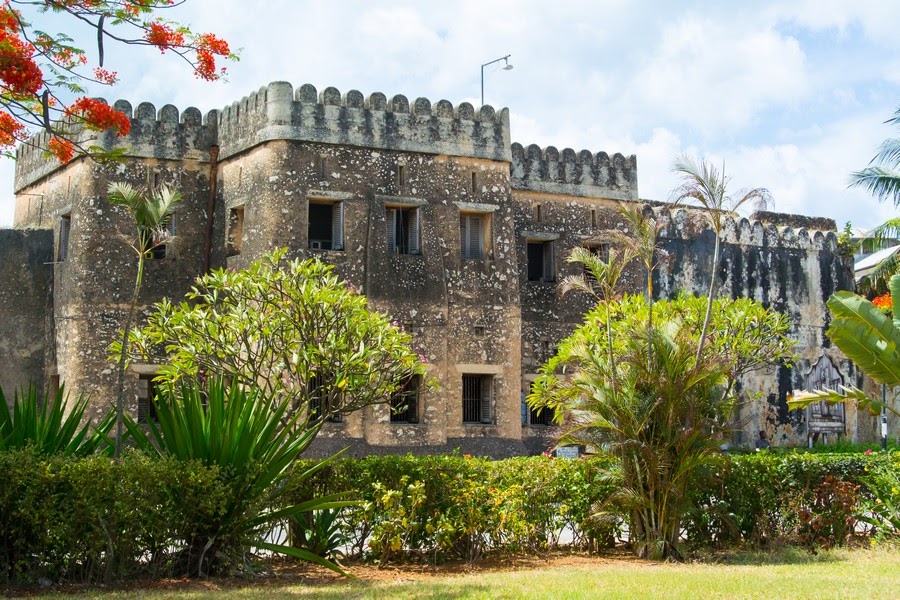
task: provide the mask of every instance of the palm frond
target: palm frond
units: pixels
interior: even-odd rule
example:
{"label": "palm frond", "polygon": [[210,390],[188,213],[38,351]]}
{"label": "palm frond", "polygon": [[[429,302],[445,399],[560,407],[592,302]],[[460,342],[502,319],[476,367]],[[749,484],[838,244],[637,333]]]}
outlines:
{"label": "palm frond", "polygon": [[880,166],[871,166],[851,174],[850,187],[860,187],[880,201],[891,200],[896,208],[900,205],[900,172]]}

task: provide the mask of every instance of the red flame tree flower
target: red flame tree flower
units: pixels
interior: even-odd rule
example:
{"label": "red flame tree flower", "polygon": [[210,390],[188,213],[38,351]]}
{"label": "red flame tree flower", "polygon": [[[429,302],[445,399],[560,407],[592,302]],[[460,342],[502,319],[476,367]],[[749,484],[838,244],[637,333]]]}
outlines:
{"label": "red flame tree flower", "polygon": [[[108,42],[150,46],[174,54],[188,63],[198,78],[210,81],[221,79],[227,70],[218,64],[219,59],[236,60],[227,43],[211,33],[195,33],[185,26],[160,16],[160,12],[183,3],[170,0],[0,0],[0,151],[9,156],[17,143],[26,141],[41,129],[51,134],[44,151],[65,163],[79,154],[89,154],[102,158],[104,152],[79,146],[76,133],[79,127],[97,131],[112,130],[118,136],[127,136],[130,126],[127,116],[101,101],[87,97],[83,86],[89,83],[113,86],[117,81],[117,73],[104,67],[104,44]],[[64,33],[52,35],[34,27],[24,16],[26,9],[38,15],[50,12],[66,15],[81,23],[91,25],[97,32],[97,64],[91,64],[84,50],[73,45],[73,40]]]}

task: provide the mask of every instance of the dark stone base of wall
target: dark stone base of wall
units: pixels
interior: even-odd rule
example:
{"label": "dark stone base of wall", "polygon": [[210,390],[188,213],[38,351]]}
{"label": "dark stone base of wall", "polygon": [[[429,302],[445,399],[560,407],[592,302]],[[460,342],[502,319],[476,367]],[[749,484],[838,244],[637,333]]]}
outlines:
{"label": "dark stone base of wall", "polygon": [[496,459],[540,454],[548,449],[549,440],[542,438],[527,438],[523,440],[514,440],[498,438],[449,438],[445,445],[395,446],[377,446],[358,439],[333,439],[318,437],[304,453],[302,458],[322,458],[330,456],[347,447],[344,457],[360,458],[372,455],[405,455],[468,454],[474,456]]}

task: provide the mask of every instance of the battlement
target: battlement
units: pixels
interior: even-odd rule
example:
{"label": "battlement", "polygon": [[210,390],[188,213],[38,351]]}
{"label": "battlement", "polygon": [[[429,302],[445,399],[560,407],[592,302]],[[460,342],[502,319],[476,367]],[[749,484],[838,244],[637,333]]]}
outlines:
{"label": "battlement", "polygon": [[464,102],[455,107],[446,99],[433,104],[426,98],[417,98],[412,104],[404,95],[396,95],[389,99],[380,92],[371,93],[366,99],[358,90],[351,90],[342,95],[336,88],[329,87],[319,92],[311,84],[304,84],[295,91],[289,82],[274,82],[223,109],[219,117],[218,129],[222,158],[228,157],[260,143],[273,140],[294,140],[363,147],[510,161],[508,108],[497,111],[487,104],[476,111],[472,105]]}
{"label": "battlement", "polygon": [[626,157],[619,153],[610,156],[604,152],[594,154],[587,150],[576,153],[573,149],[565,148],[561,152],[552,146],[542,149],[536,145],[525,147],[515,142],[511,147],[511,184],[514,189],[549,193],[623,200],[638,200],[637,177],[637,160],[635,154]]}
{"label": "battlement", "polygon": [[[209,148],[216,143],[217,111],[212,111],[203,118],[198,108],[190,107],[180,113],[175,106],[168,104],[157,110],[152,103],[140,103],[135,110],[130,103],[124,100],[117,100],[113,106],[131,119],[131,127],[129,135],[119,138],[112,131],[96,132],[83,129],[72,136],[84,147],[96,145],[108,150],[119,148],[126,149],[128,155],[136,157],[178,160],[188,158],[201,160],[208,159]],[[41,132],[16,149],[15,192],[64,167],[56,159],[46,157],[43,150],[51,138],[47,132]]]}
{"label": "battlement", "polygon": [[[723,222],[722,241],[729,244],[777,248],[798,249],[837,252],[837,235],[834,229],[834,221],[829,219],[813,219],[808,222],[823,229],[808,227],[804,217],[794,215],[770,212],[756,213],[749,218],[727,216]],[[705,215],[692,207],[664,207],[656,211],[656,217],[661,226],[660,237],[679,239],[688,239],[696,235],[699,229],[708,227]]]}

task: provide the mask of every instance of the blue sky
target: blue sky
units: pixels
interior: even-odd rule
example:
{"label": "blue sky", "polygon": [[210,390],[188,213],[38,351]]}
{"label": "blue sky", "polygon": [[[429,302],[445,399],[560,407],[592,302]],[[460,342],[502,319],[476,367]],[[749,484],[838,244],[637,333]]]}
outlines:
{"label": "blue sky", "polygon": [[[896,214],[892,206],[876,202],[860,190],[846,189],[850,172],[866,167],[882,140],[900,133],[884,123],[900,105],[900,2],[845,0],[727,2],[611,0],[554,2],[510,1],[412,2],[308,2],[297,0],[190,0],[170,14],[198,30],[216,32],[241,51],[241,61],[230,65],[228,83],[198,82],[182,63],[147,49],[106,49],[108,64],[120,72],[120,84],[112,89],[92,88],[91,95],[180,107],[220,108],[275,79],[368,93],[375,92],[479,104],[480,64],[510,53],[514,70],[501,71],[498,64],[485,69],[485,103],[510,109],[513,142],[637,155],[640,197],[664,201],[678,180],[669,168],[676,156],[688,152],[725,165],[733,189],[764,186],[772,191],[778,211],[828,217],[868,228]],[[12,168],[8,161],[0,165],[0,226],[12,224]],[[82,45],[91,48],[89,35]]]}

